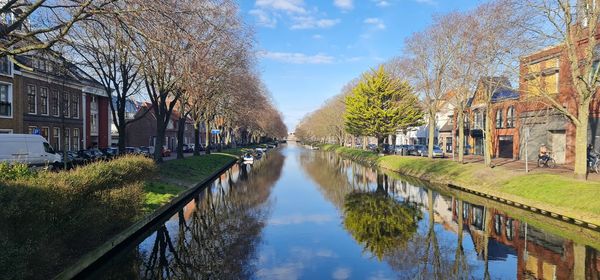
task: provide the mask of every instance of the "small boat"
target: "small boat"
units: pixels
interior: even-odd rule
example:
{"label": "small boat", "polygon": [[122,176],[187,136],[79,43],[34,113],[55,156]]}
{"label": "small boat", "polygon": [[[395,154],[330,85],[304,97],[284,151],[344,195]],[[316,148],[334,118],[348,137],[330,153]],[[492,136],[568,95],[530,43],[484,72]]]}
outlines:
{"label": "small boat", "polygon": [[242,156],[244,157],[242,157],[244,162],[248,162],[250,163],[254,161],[254,157],[249,153],[247,153]]}

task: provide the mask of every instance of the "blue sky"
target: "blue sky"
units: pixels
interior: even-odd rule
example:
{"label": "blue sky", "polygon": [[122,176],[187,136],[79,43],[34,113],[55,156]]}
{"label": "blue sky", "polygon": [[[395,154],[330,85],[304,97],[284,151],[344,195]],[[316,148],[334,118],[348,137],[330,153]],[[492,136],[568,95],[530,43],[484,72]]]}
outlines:
{"label": "blue sky", "polygon": [[365,71],[395,56],[401,55],[404,40],[414,32],[423,30],[431,21],[431,16],[458,10],[470,9],[478,5],[482,0],[239,0],[243,17],[255,30],[259,54],[259,69],[276,105],[283,113],[288,130],[292,131],[300,119],[306,114],[316,109],[327,99],[339,93],[345,84]]}

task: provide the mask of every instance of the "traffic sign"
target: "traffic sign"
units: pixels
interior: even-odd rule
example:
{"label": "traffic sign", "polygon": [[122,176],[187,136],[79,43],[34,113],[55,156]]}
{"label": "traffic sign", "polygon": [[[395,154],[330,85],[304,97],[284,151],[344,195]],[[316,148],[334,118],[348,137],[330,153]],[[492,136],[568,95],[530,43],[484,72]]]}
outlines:
{"label": "traffic sign", "polygon": [[212,129],[211,132],[211,134],[216,135],[216,134],[220,134],[220,130],[218,129]]}
{"label": "traffic sign", "polygon": [[40,135],[40,129],[38,128],[33,128],[32,133],[34,135]]}

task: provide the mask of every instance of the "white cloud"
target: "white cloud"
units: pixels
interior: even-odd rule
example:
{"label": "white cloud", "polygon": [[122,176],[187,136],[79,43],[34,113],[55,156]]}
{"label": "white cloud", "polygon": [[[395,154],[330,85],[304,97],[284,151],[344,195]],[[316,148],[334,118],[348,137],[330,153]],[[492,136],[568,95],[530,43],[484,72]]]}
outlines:
{"label": "white cloud", "polygon": [[304,0],[256,0],[255,6],[261,8],[266,9],[270,9],[282,11],[290,13],[306,13],[304,6]]}
{"label": "white cloud", "polygon": [[266,12],[262,10],[258,9],[254,9],[249,11],[249,14],[254,16],[256,19],[256,23],[261,26],[272,28],[276,27],[277,23],[277,19]]}
{"label": "white cloud", "polygon": [[364,20],[364,23],[367,24],[371,25],[378,29],[385,29],[386,27],[385,23],[381,19],[377,18],[368,18]]}
{"label": "white cloud", "polygon": [[[261,26],[275,28],[278,23],[278,19],[289,18],[290,28],[293,29],[304,29],[327,28],[331,27],[339,23],[340,19],[328,19],[324,13],[319,13],[318,7],[307,8],[305,4],[304,0],[256,0],[254,8],[248,13],[256,18],[256,23]],[[341,2],[348,2],[352,3],[352,0],[341,0]]]}
{"label": "white cloud", "polygon": [[294,23],[292,24],[291,29],[307,29],[324,28],[328,28],[333,26],[339,23],[341,21],[338,19],[318,19],[314,17],[310,16],[301,16],[293,18]]}
{"label": "white cloud", "polygon": [[353,0],[334,0],[334,5],[339,8],[343,10],[350,10],[354,8],[353,4]]}
{"label": "white cloud", "polygon": [[323,36],[319,34],[316,34],[312,36],[313,39],[318,40],[323,39]]}
{"label": "white cloud", "polygon": [[381,7],[386,7],[391,5],[392,4],[388,1],[384,0],[373,0],[371,1],[376,3],[376,6]]}
{"label": "white cloud", "polygon": [[332,279],[341,280],[345,279],[349,279],[351,275],[351,268],[339,267],[332,273]]}
{"label": "white cloud", "polygon": [[437,2],[433,0],[416,0],[416,2],[424,4],[433,5],[437,5]]}

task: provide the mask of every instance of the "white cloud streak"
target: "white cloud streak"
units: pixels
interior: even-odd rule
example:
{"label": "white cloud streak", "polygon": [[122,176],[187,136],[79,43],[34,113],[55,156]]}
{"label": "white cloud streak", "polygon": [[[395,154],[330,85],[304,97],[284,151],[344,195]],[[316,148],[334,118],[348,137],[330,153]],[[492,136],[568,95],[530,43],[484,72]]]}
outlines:
{"label": "white cloud streak", "polygon": [[354,0],[334,0],[334,5],[342,10],[351,10],[354,8],[353,1]]}
{"label": "white cloud streak", "polygon": [[308,55],[303,53],[283,52],[270,52],[267,51],[259,53],[260,57],[267,59],[285,63],[298,64],[329,64],[334,62],[335,58],[321,53],[313,55]]}
{"label": "white cloud streak", "polygon": [[379,29],[385,29],[386,27],[385,23],[379,18],[368,18],[364,20],[365,25],[366,24],[371,25],[376,28]]}

